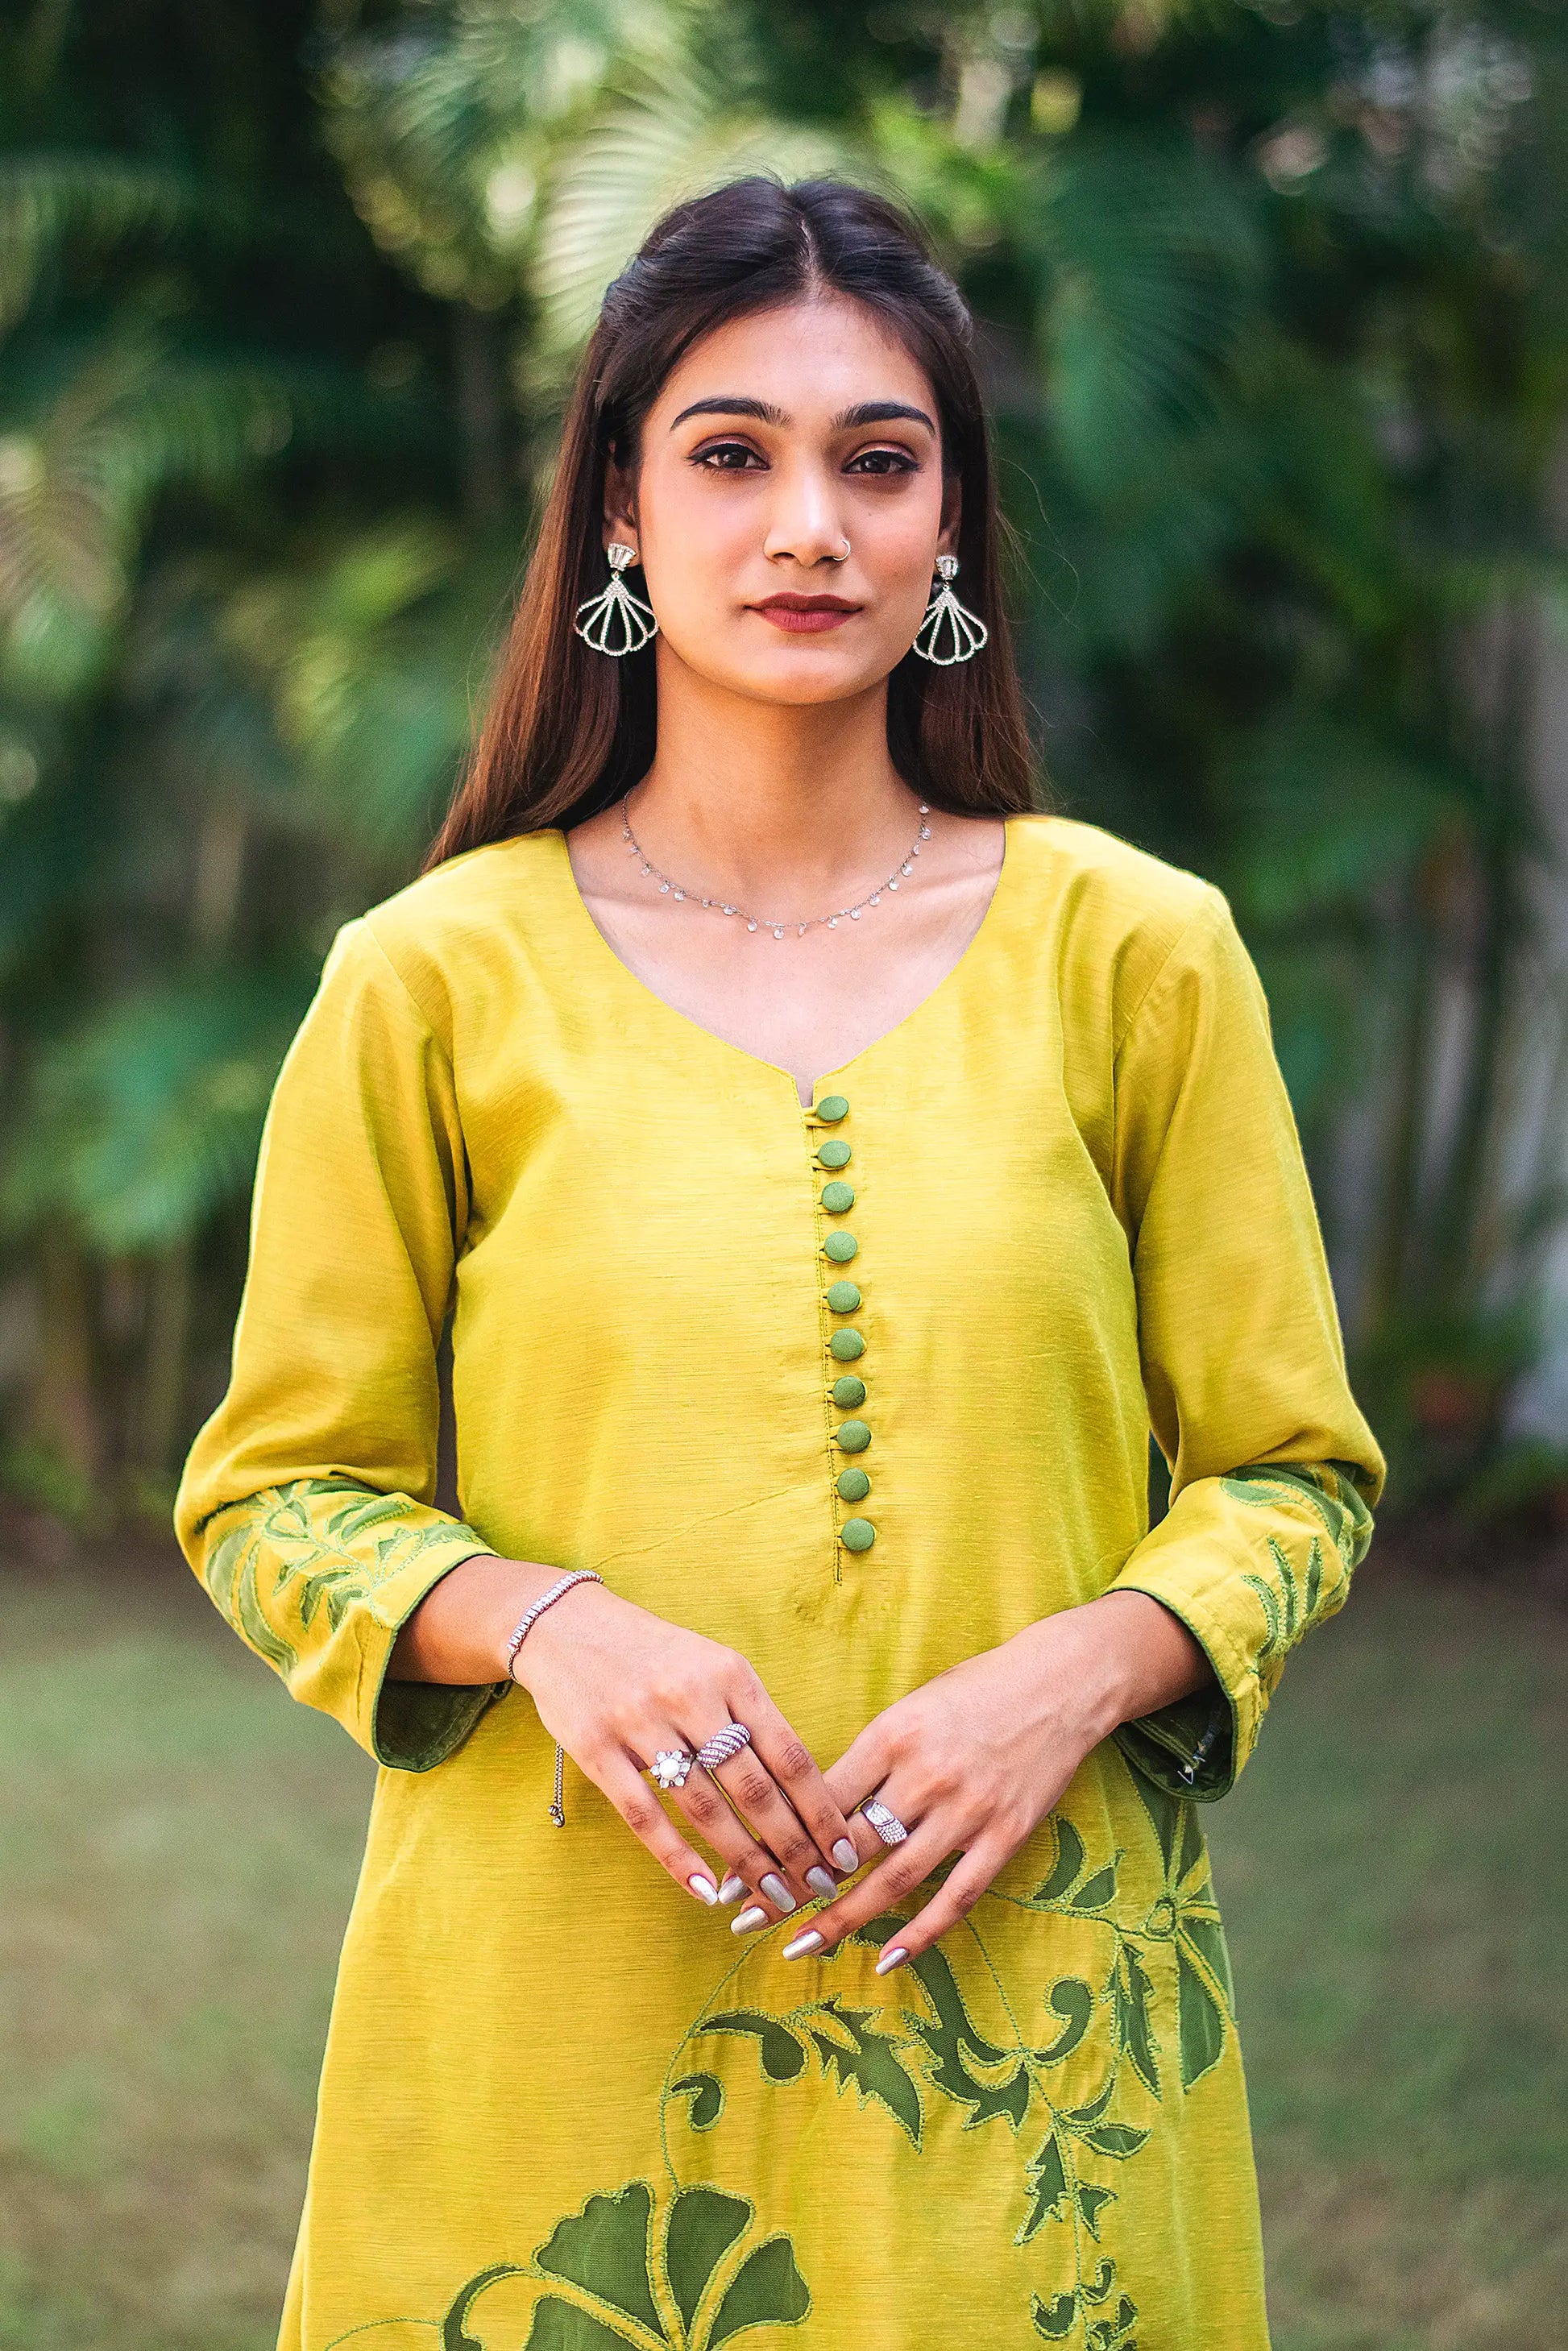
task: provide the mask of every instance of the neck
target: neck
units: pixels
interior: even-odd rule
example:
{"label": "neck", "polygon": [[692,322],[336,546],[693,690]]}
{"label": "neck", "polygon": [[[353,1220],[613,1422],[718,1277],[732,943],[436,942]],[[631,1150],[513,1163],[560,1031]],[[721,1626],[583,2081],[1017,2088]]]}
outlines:
{"label": "neck", "polygon": [[916,829],[916,799],[894,768],[886,747],[886,681],[862,696],[808,706],[752,701],[711,686],[686,670],[676,682],[661,664],[656,758],[631,796],[632,830],[660,867],[706,890],[806,907],[842,895],[844,886],[894,863]]}

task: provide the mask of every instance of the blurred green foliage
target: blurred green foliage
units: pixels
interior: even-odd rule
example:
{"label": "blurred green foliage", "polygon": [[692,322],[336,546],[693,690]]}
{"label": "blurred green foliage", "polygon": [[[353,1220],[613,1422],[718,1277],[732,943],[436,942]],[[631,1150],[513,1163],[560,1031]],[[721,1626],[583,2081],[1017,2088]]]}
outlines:
{"label": "blurred green foliage", "polygon": [[460,761],[549,466],[564,386],[605,284],[668,201],[741,170],[845,173],[911,201],[977,312],[1007,503],[1023,547],[1011,592],[1054,800],[1211,876],[1228,891],[1269,982],[1280,1049],[1321,1185],[1359,1371],[1406,1484],[1522,1492],[1552,1448],[1508,1453],[1508,1398],[1538,1347],[1541,1257],[1563,1207],[1552,1141],[1568,1107],[1568,1044],[1547,1055],[1544,1142],[1521,1173],[1516,1093],[1542,1035],[1530,909],[1542,845],[1525,766],[1552,615],[1568,611],[1568,569],[1552,516],[1568,379],[1568,17],[1543,0],[1037,0],[1030,7],[742,0],[212,0],[29,1],[0,26],[0,1379],[11,1482],[81,1512],[162,1502],[190,1430],[222,1383],[254,1152],[271,1078],[335,927],[412,871]]}

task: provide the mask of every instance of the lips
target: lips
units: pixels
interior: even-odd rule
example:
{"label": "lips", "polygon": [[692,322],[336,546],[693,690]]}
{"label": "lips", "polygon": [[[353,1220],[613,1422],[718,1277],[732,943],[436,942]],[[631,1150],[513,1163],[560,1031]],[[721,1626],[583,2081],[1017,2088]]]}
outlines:
{"label": "lips", "polygon": [[773,597],[750,607],[767,620],[789,632],[800,633],[819,632],[835,628],[861,609],[845,600],[831,596],[803,596],[784,594]]}

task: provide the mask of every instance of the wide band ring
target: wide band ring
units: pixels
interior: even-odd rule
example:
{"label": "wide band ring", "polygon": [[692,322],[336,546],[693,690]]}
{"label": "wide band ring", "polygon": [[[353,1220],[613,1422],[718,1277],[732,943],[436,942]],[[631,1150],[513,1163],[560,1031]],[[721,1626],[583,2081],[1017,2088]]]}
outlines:
{"label": "wide band ring", "polygon": [[873,1796],[865,1800],[860,1807],[862,1813],[884,1845],[893,1846],[905,1841],[909,1834],[907,1827],[888,1807]]}
{"label": "wide band ring", "polygon": [[731,1760],[751,1743],[751,1733],[747,1726],[731,1721],[705,1741],[696,1752],[695,1761],[711,1772]]}
{"label": "wide band ring", "polygon": [[661,1789],[668,1790],[683,1786],[696,1759],[684,1748],[658,1751],[648,1769],[650,1775]]}

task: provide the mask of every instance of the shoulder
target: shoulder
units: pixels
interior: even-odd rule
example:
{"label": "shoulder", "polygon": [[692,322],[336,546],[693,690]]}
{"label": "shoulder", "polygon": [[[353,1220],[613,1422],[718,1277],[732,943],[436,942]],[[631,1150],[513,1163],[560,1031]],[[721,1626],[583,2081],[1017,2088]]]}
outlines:
{"label": "shoulder", "polygon": [[1226,951],[1235,934],[1228,902],[1214,884],[1091,823],[1055,815],[1017,818],[1009,823],[1008,856],[1019,858],[1025,891],[1051,940],[1065,988],[1084,998],[1111,1025],[1113,1041],[1121,1039],[1150,991],[1178,964],[1203,965]]}
{"label": "shoulder", "polygon": [[444,1042],[450,1044],[455,1003],[515,978],[520,948],[546,948],[561,924],[560,883],[565,846],[559,831],[550,831],[487,844],[440,864],[371,908],[340,932],[329,961],[355,968],[369,985],[382,984],[401,990]]}

